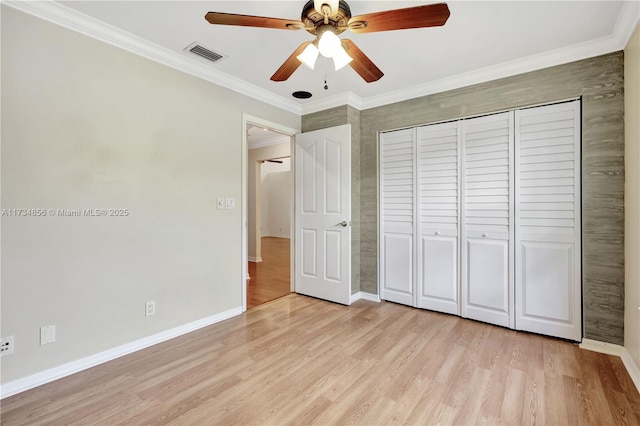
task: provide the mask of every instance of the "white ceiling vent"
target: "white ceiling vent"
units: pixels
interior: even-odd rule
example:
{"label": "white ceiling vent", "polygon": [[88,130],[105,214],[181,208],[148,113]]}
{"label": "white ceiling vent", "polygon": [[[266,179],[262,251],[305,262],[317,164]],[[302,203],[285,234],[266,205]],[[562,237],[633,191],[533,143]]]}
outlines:
{"label": "white ceiling vent", "polygon": [[206,48],[201,45],[197,42],[195,42],[188,46],[183,50],[191,52],[212,62],[216,63],[225,58],[225,55],[220,54]]}

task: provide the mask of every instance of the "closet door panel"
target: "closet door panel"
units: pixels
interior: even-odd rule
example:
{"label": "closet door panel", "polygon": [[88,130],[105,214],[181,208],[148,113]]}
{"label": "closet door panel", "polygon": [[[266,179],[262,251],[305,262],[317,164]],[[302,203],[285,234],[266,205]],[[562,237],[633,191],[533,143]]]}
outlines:
{"label": "closet door panel", "polygon": [[383,243],[384,261],[383,266],[384,270],[383,281],[383,299],[413,306],[413,239],[411,235],[401,234],[385,233]]}
{"label": "closet door panel", "polygon": [[418,302],[418,307],[453,314],[458,314],[458,241],[457,237],[445,236],[428,236],[422,235],[420,249],[421,254],[420,265],[420,292]]}
{"label": "closet door panel", "polygon": [[509,244],[508,240],[483,239],[467,238],[466,250],[468,263],[466,268],[465,291],[466,296],[465,303],[467,317],[507,327],[510,327],[510,305],[509,301],[510,295]]}
{"label": "closet door panel", "polygon": [[407,129],[380,134],[380,145],[380,264],[379,285],[381,299],[414,306],[414,268],[415,244],[414,238],[415,182],[415,129]]}
{"label": "closet door panel", "polygon": [[578,341],[582,339],[580,225],[580,101],[515,111],[516,136],[515,155],[516,191],[516,328]]}
{"label": "closet door panel", "polygon": [[521,258],[519,264],[521,270],[519,275],[521,281],[518,286],[518,291],[522,297],[522,306],[518,306],[518,317],[531,317],[541,319],[552,319],[556,321],[569,322],[572,318],[572,308],[573,296],[567,283],[572,282],[574,278],[574,245],[565,243],[522,242],[520,248]]}
{"label": "closet door panel", "polygon": [[513,113],[509,112],[462,121],[461,212],[464,248],[461,252],[462,288],[461,316],[507,327],[514,327],[513,238]]}
{"label": "closet door panel", "polygon": [[418,256],[417,268],[418,284],[417,307],[453,314],[459,314],[458,280],[458,250],[459,160],[460,126],[459,122],[452,122],[419,127],[417,131],[417,153],[418,205],[417,213],[419,220],[417,225],[419,243],[417,248]]}

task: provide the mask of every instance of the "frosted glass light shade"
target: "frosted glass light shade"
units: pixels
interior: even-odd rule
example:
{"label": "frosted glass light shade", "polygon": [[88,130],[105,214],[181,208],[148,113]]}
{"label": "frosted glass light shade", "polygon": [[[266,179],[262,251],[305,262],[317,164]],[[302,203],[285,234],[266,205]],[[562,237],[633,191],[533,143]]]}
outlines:
{"label": "frosted glass light shade", "polygon": [[313,70],[319,53],[318,48],[313,44],[309,44],[297,58],[301,62],[308,67]]}
{"label": "frosted glass light shade", "polygon": [[332,31],[325,31],[321,36],[318,42],[318,47],[319,51],[323,56],[331,58],[340,50],[342,50],[341,42],[338,36]]}
{"label": "frosted glass light shade", "polygon": [[335,69],[336,71],[342,68],[348,64],[353,60],[341,46],[335,54],[334,54],[333,58]]}

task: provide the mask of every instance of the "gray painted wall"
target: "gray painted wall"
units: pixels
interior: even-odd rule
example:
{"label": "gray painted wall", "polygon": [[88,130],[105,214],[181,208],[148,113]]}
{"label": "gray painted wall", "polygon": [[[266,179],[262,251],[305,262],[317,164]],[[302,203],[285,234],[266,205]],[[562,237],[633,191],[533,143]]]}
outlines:
{"label": "gray painted wall", "polygon": [[[623,345],[624,335],[624,112],[623,85],[623,52],[614,53],[494,81],[361,111],[360,118],[360,291],[377,293],[378,255],[377,191],[378,177],[378,132],[535,105],[578,97],[582,98],[582,121],[583,283],[584,325],[586,338]],[[302,122],[303,129],[339,124],[334,122],[345,115],[346,106],[304,116]]]}

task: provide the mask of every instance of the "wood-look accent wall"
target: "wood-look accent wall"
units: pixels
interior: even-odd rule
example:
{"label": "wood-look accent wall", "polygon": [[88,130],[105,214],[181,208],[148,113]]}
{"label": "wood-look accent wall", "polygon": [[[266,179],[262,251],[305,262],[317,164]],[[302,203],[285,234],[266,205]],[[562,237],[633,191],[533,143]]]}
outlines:
{"label": "wood-look accent wall", "polygon": [[[623,344],[624,336],[624,138],[623,51],[467,87],[361,111],[360,116],[359,164],[360,184],[360,291],[377,293],[378,258],[377,254],[378,236],[377,212],[378,208],[378,132],[554,102],[578,97],[582,98],[582,179],[583,299],[584,337],[614,344]],[[346,123],[337,121],[337,117],[346,117],[349,107],[345,106],[304,116],[302,122],[303,131]],[[352,148],[353,158],[357,156],[355,143]]]}
{"label": "wood-look accent wall", "polygon": [[[347,124],[351,124],[351,173],[352,225],[351,229],[352,233],[351,290],[352,294],[357,293],[361,289],[360,280],[361,271],[360,258],[360,252],[361,230],[360,224],[361,208],[360,185],[361,179],[360,169],[361,161],[361,136],[360,111],[357,109],[347,105],[326,110],[320,113],[304,116],[302,122],[302,131],[306,132],[340,125]],[[378,293],[375,289],[371,293]]]}

